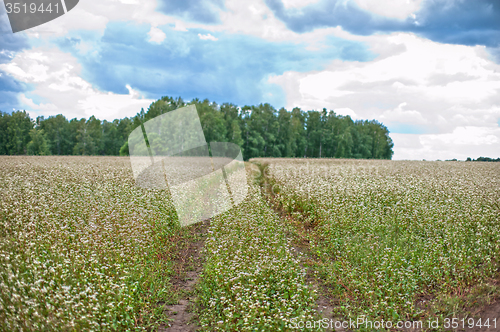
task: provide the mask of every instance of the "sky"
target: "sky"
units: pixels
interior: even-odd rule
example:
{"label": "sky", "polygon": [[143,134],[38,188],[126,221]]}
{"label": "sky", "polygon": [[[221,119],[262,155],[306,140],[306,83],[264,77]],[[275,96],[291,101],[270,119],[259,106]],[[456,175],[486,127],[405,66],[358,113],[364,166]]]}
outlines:
{"label": "sky", "polygon": [[212,0],[102,0],[98,1],[80,0],[74,8],[56,19],[28,30],[12,33],[4,4],[0,3],[0,111],[26,110],[32,118],[62,114],[69,118],[87,118],[93,115],[102,120],[131,117],[162,96],[207,99],[220,103],[229,102],[239,106],[269,103],[277,109],[299,107],[305,110],[329,109],[357,120],[375,119],[387,126],[394,144],[394,159],[427,160],[476,158],[481,156],[500,157],[500,1],[494,0]]}

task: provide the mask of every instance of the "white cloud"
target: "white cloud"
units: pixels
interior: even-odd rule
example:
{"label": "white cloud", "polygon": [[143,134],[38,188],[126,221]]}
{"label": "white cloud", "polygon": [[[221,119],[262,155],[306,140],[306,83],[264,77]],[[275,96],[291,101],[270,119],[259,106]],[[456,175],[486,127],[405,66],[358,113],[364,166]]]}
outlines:
{"label": "white cloud", "polygon": [[201,40],[209,40],[216,41],[219,39],[215,37],[210,34],[203,35],[199,33],[198,36]]}
{"label": "white cloud", "polygon": [[[340,3],[355,2],[360,8],[382,16],[400,19],[404,19],[409,16],[415,17],[413,13],[419,10],[421,6],[422,0],[386,0],[382,1],[378,0],[345,0]],[[286,9],[295,8],[301,8],[320,2],[320,0],[282,0],[283,4]]]}
{"label": "white cloud", "polygon": [[346,116],[350,116],[353,120],[357,120],[358,118],[358,117],[354,111],[352,109],[348,108],[338,108],[333,110],[338,115]]}
{"label": "white cloud", "polygon": [[185,32],[189,30],[186,28],[186,24],[182,23],[184,22],[178,21],[174,24],[173,30],[177,31],[181,31]]}
{"label": "white cloud", "polygon": [[23,57],[23,62],[29,65],[30,69],[29,71],[25,71],[16,64],[15,60],[9,63],[5,64],[0,64],[0,68],[11,74],[22,81],[27,82],[41,82],[45,81],[48,77],[48,72],[49,66],[43,63],[48,63],[48,57],[44,56],[42,52],[32,52],[30,53],[26,53]]}
{"label": "white cloud", "polygon": [[160,29],[152,26],[148,34],[150,38],[149,37],[149,42],[160,44],[166,38],[166,34]]}
{"label": "white cloud", "polygon": [[465,127],[456,127],[452,133],[423,135],[421,137],[421,142],[425,145],[432,145],[431,142],[437,140],[447,145],[451,144],[464,145],[488,145],[500,143],[499,136],[500,132],[499,128],[481,127],[476,127],[469,126]]}
{"label": "white cloud", "polygon": [[[374,51],[385,50],[382,54],[372,61],[365,62],[333,60],[326,70],[307,72],[286,71],[283,75],[269,77],[269,82],[279,84],[287,93],[287,107],[299,106],[305,109],[316,109],[326,107],[331,109],[347,107],[355,111],[360,117],[374,117],[388,120],[410,116],[422,123],[436,120],[439,114],[449,120],[459,112],[465,116],[471,116],[488,121],[499,115],[500,99],[497,95],[500,91],[500,66],[489,60],[481,46],[474,47],[436,43],[410,34],[395,33],[387,36],[354,37],[350,39],[366,41]],[[338,34],[349,37],[345,32],[337,29]],[[454,127],[449,127],[442,130],[450,130]]]}
{"label": "white cloud", "polygon": [[481,156],[488,157],[497,158],[500,150],[500,127],[483,127],[468,126],[464,127],[457,127],[451,133],[441,134],[426,134],[422,135],[412,134],[390,134],[395,144],[393,159],[402,160],[400,159],[417,160],[438,160],[455,159],[464,160],[468,157],[475,159]]}
{"label": "white cloud", "polygon": [[[311,45],[311,49],[322,47],[322,43],[325,37],[331,34],[335,28],[316,29],[310,32],[300,34],[289,30],[283,22],[275,17],[271,9],[267,6],[263,0],[258,0],[250,2],[235,0],[226,0],[225,5],[226,10],[220,12],[220,19],[223,24],[212,26],[204,26],[204,29],[211,31],[222,31],[226,34],[241,34],[255,36],[270,41],[287,41],[295,43],[303,43],[307,45]],[[306,0],[306,2],[293,1],[288,3],[294,6],[302,6],[303,3],[314,2],[317,0]]]}
{"label": "white cloud", "polygon": [[[51,103],[45,103],[35,104],[32,99],[26,97],[24,93],[21,93],[19,97],[20,102],[25,105],[32,109],[38,109],[45,112],[57,112],[57,106]],[[33,111],[29,111],[30,115],[33,114],[31,117],[36,118],[37,114]]]}
{"label": "white cloud", "polygon": [[422,0],[408,0],[404,1],[400,0],[386,0],[382,1],[378,0],[353,0],[361,8],[376,14],[383,16],[400,19],[404,19],[409,16],[416,20],[416,17],[413,13],[419,10],[422,4]]}
{"label": "white cloud", "polygon": [[35,89],[29,93],[44,101],[37,104],[26,94],[19,94],[19,101],[33,118],[40,115],[48,116],[62,114],[69,118],[87,118],[93,115],[102,120],[112,120],[119,118],[134,116],[143,108],[147,108],[153,101],[142,97],[140,92],[127,85],[128,94],[119,94],[102,92],[80,77],[81,67],[74,57],[55,48],[36,48],[18,53],[9,64],[0,64],[0,69],[6,72],[21,81],[32,84]]}
{"label": "white cloud", "polygon": [[[105,0],[97,2],[80,1],[76,7],[66,14],[50,22],[23,32],[32,36],[42,39],[65,35],[72,30],[91,30],[102,34],[110,21],[127,21],[139,24],[148,24],[153,27],[168,26],[177,31],[187,31],[194,28],[212,32],[201,36],[213,36],[213,32],[222,32],[226,34],[236,34],[251,35],[270,41],[286,41],[308,45],[308,50],[314,50],[325,47],[324,43],[325,37],[330,35],[338,28],[326,28],[300,34],[289,30],[283,22],[275,17],[271,9],[265,4],[264,0],[259,0],[248,2],[237,0],[225,0],[225,10],[219,12],[221,23],[215,25],[184,21],[178,17],[169,16],[157,11],[157,1],[140,2],[135,0]],[[284,4],[292,7],[303,6],[319,0],[289,0]],[[150,41],[154,42],[163,36],[156,29],[151,29],[149,33]],[[85,45],[81,41],[79,47],[84,54],[88,52],[92,45]]]}
{"label": "white cloud", "polygon": [[[325,70],[308,72],[287,71],[282,75],[270,77],[269,82],[280,85],[287,94],[287,108],[300,107],[307,110],[327,108],[332,109],[347,108],[352,110],[360,119],[377,119],[389,127],[402,124],[409,132],[417,132],[426,127],[425,133],[440,135],[455,133],[460,136],[462,131],[455,131],[458,127],[497,128],[497,122],[500,117],[500,66],[492,61],[486,54],[484,47],[440,44],[406,33],[396,33],[389,35],[353,36],[340,29],[335,29],[335,35],[348,39],[366,42],[373,51],[380,54],[375,60],[364,62],[334,60]],[[439,136],[440,139],[424,136],[425,147],[420,150],[419,158],[433,159],[422,154],[437,155],[431,145],[439,146],[444,153],[449,147],[440,143],[446,136]],[[500,152],[500,143],[489,140],[492,136],[481,141],[470,135],[464,139],[476,142],[490,142]],[[398,140],[405,142],[398,134],[395,146],[396,156],[410,157],[410,153],[404,153],[398,150]],[[452,139],[447,142],[452,146],[462,141]],[[479,153],[483,146],[478,145],[475,151]],[[420,135],[410,136],[411,139],[420,139]]]}
{"label": "white cloud", "polygon": [[407,104],[405,101],[393,109],[385,111],[378,119],[384,120],[388,120],[393,122],[397,122],[417,124],[427,124],[428,120],[423,117],[421,113],[415,110],[406,110],[404,109]]}
{"label": "white cloud", "polygon": [[125,85],[129,93],[124,95],[120,94],[95,92],[97,93],[88,95],[85,99],[78,101],[78,108],[84,111],[87,117],[94,115],[100,119],[113,120],[117,118],[122,118],[126,116],[134,116],[139,112],[141,108],[146,108],[154,101],[142,98],[141,97],[139,91],[133,90],[129,85]]}
{"label": "white cloud", "polygon": [[119,2],[120,2],[124,4],[140,4],[140,1],[136,0],[113,0]]}
{"label": "white cloud", "polygon": [[310,4],[316,3],[320,1],[318,0],[283,0],[284,7],[288,9],[289,8],[298,8],[306,6]]}

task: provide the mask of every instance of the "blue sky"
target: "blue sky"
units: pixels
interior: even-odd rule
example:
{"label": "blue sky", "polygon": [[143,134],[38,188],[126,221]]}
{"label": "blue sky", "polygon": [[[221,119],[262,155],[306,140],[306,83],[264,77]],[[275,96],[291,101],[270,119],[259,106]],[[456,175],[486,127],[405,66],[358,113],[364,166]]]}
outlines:
{"label": "blue sky", "polygon": [[395,159],[439,159],[475,157],[482,155],[498,156],[500,144],[500,1],[430,0],[260,0],[252,1],[230,0],[175,1],[103,0],[98,3],[82,0],[75,8],[56,20],[12,35],[4,6],[0,6],[0,110],[26,109],[32,117],[63,114],[69,118],[94,116],[109,120],[131,116],[162,96],[208,99],[219,103],[230,102],[240,106],[270,102],[275,108],[299,106],[305,110],[327,108],[356,119],[376,119],[388,126],[395,144]]}

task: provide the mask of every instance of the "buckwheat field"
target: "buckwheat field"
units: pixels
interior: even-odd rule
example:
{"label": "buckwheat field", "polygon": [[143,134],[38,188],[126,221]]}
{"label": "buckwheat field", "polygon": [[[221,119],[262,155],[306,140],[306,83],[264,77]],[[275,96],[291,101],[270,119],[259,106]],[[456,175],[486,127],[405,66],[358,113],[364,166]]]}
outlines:
{"label": "buckwheat field", "polygon": [[[180,243],[193,240],[188,234],[195,231],[194,225],[181,227],[168,190],[144,189],[136,186],[128,157],[1,157],[0,163],[0,331],[157,331],[160,324],[167,329],[173,318],[165,314],[165,304],[175,304],[183,297],[191,299],[195,327],[202,331],[293,331],[295,326],[324,318],[317,310],[319,298],[328,300],[334,309],[327,319],[356,319],[361,316],[374,320],[424,320],[441,315],[461,314],[448,298],[470,294],[475,286],[498,280],[500,245],[500,167],[498,163],[464,162],[426,162],[324,159],[260,159],[247,163],[248,193],[244,201],[232,209],[211,219],[205,234],[196,235],[205,239],[201,251],[202,265],[192,293],[180,292],[172,281],[177,275],[176,258],[182,248]],[[322,330],[319,326],[306,330]]]}
{"label": "buckwheat field", "polygon": [[[337,300],[336,312],[338,316],[355,318],[363,315],[373,320],[425,320],[430,314],[439,315],[439,311],[432,304],[449,296],[467,294],[474,285],[480,284],[491,278],[498,278],[500,246],[500,166],[496,163],[341,160],[298,160],[270,159],[260,161],[269,163],[266,174],[269,179],[267,184],[270,202],[287,213],[299,239],[309,243],[311,254],[315,257],[317,273],[327,287],[329,296]],[[459,312],[446,305],[440,311],[458,317]]]}
{"label": "buckwheat field", "polygon": [[175,212],[164,191],[144,190],[135,186],[128,158],[94,157],[2,157],[0,171],[0,331],[72,331],[143,330],[155,321],[155,301],[169,298],[171,292],[168,277],[172,267],[169,261],[161,256],[167,256],[173,244],[169,239],[181,231],[175,225]]}

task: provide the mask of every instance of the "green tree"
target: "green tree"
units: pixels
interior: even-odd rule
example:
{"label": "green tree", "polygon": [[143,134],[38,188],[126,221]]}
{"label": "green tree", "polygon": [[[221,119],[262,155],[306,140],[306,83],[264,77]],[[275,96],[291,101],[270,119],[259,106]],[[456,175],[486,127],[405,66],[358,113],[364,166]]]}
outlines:
{"label": "green tree", "polygon": [[306,129],[307,113],[303,111],[300,108],[296,107],[291,111],[291,120],[292,139],[291,143],[292,145],[293,157],[305,157],[307,153],[307,136]]}
{"label": "green tree", "polygon": [[118,129],[119,120],[114,120],[112,123],[105,120],[102,123],[102,155],[119,155],[120,149],[124,143],[122,138]]}
{"label": "green tree", "polygon": [[194,103],[200,117],[201,124],[207,143],[214,142],[223,142],[227,141],[227,126],[225,121],[224,116],[218,109],[217,104],[211,103],[206,99],[202,102],[196,99],[191,103]]}
{"label": "green tree", "polygon": [[39,129],[33,128],[30,132],[31,141],[27,144],[27,154],[30,155],[48,155],[50,154],[50,150],[47,143],[43,129]]}
{"label": "green tree", "polygon": [[225,103],[220,106],[220,112],[222,113],[226,126],[226,141],[239,145],[243,152],[244,147],[243,130],[243,124],[238,107],[229,103]]}
{"label": "green tree", "polygon": [[1,155],[5,155],[9,154],[8,143],[10,139],[8,130],[10,118],[10,114],[6,113],[0,111],[0,153]]}
{"label": "green tree", "polygon": [[2,120],[0,121],[0,125],[3,133],[0,137],[0,149],[3,153],[11,155],[21,155],[27,153],[27,144],[31,141],[30,132],[33,129],[34,123],[26,112],[27,111],[17,111],[10,114],[2,113]]}
{"label": "green tree", "polygon": [[353,140],[351,132],[352,127],[348,126],[346,126],[344,131],[338,138],[338,145],[335,157],[338,158],[351,158],[352,156],[353,144]]}
{"label": "green tree", "polygon": [[277,124],[276,141],[275,146],[278,150],[280,154],[276,157],[291,157],[292,155],[291,141],[293,136],[290,125],[290,112],[287,112],[285,108],[281,108],[277,114]]}
{"label": "green tree", "polygon": [[45,119],[42,117],[37,118],[37,122],[40,129],[44,130],[45,137],[51,153],[53,155],[67,155],[72,154],[74,142],[71,139],[70,127],[68,121],[63,115],[59,114],[59,115],[48,117],[50,118]]}
{"label": "green tree", "polygon": [[309,111],[308,113],[306,130],[307,140],[307,157],[317,158],[321,158],[322,151],[323,137],[323,120],[322,113],[315,111]]}
{"label": "green tree", "polygon": [[75,143],[73,150],[73,154],[78,155],[92,155],[96,152],[96,147],[89,130],[88,130],[85,119],[78,120],[74,119],[69,123],[76,127]]}
{"label": "green tree", "polygon": [[129,156],[130,152],[129,151],[128,141],[126,141],[121,147],[119,151],[119,155],[122,156]]}

